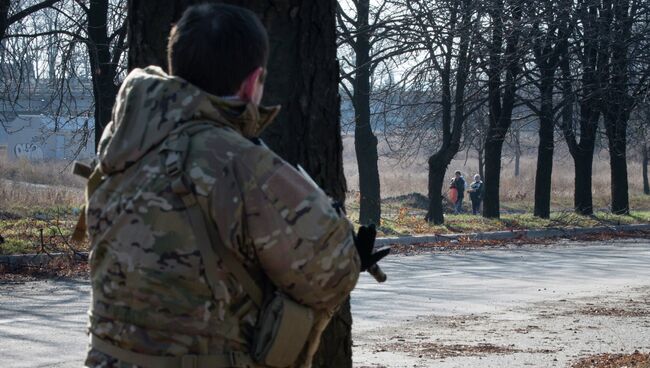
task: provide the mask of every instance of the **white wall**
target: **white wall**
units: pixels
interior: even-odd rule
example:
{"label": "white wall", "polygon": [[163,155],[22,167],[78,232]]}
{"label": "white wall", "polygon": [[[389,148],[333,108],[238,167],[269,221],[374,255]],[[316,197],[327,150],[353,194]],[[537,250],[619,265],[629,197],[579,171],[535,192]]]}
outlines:
{"label": "white wall", "polygon": [[[74,135],[78,121],[72,120],[64,127],[54,132],[54,119],[41,115],[20,115],[13,120],[4,124],[6,129],[0,136],[0,145],[7,145],[7,157],[12,160],[23,158],[30,160],[71,160],[82,143],[79,135]],[[76,158],[82,159],[94,156],[94,141],[92,135]],[[94,121],[90,117],[89,126],[94,125]]]}

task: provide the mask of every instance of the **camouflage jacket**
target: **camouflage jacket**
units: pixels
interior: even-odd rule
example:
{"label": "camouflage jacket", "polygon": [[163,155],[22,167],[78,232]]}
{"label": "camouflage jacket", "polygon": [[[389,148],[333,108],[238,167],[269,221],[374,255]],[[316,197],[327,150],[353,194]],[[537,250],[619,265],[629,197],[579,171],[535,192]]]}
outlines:
{"label": "camouflage jacket", "polygon": [[[121,86],[113,113],[113,120],[106,128],[99,146],[99,159],[103,180],[88,200],[86,218],[91,245],[90,261],[92,289],[89,332],[122,348],[150,355],[206,354],[234,350],[246,352],[257,317],[256,307],[245,308],[249,297],[221,264],[221,287],[213,291],[208,286],[193,231],[185,218],[183,201],[172,191],[158,151],[173,130],[190,121],[206,121],[208,128],[192,136],[184,168],[195,194],[207,198],[211,220],[218,229],[223,242],[262,284],[271,284],[297,301],[314,309],[324,322],[353,289],[358,278],[360,262],[353,243],[351,223],[332,208],[330,200],[321,190],[314,187],[292,167],[267,148],[251,142],[274,117],[279,108],[261,108],[238,101],[215,97],[178,78],[167,75],[156,66],[132,71]],[[85,364],[90,367],[125,366],[115,360],[91,348]]]}

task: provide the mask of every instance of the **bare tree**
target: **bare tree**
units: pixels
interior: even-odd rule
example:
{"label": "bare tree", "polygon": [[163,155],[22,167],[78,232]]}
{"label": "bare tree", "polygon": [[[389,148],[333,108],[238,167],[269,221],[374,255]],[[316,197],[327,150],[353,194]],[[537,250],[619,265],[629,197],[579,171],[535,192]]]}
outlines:
{"label": "bare tree", "polygon": [[501,0],[489,0],[486,5],[490,23],[491,39],[487,46],[488,58],[486,71],[488,82],[489,125],[485,147],[485,197],[483,211],[484,216],[490,218],[498,218],[500,214],[499,192],[503,143],[512,122],[512,112],[514,107],[518,81],[521,72],[522,14],[524,3],[519,0],[510,0],[505,3]]}
{"label": "bare tree", "polygon": [[631,113],[640,96],[644,95],[646,90],[650,71],[646,60],[647,54],[643,49],[644,58],[634,59],[638,55],[636,51],[639,44],[643,43],[647,45],[647,23],[638,27],[634,27],[639,20],[639,16],[649,11],[646,1],[631,0],[603,0],[599,10],[600,14],[601,38],[605,39],[601,52],[607,60],[603,73],[604,80],[603,89],[604,96],[601,106],[604,124],[608,140],[611,176],[611,209],[614,214],[629,214],[629,203],[627,157],[627,128]]}
{"label": "bare tree", "polygon": [[12,25],[39,11],[50,7],[58,2],[60,0],[44,0],[27,6],[19,10],[17,8],[11,15],[10,12],[13,4],[16,8],[20,5],[20,1],[0,0],[0,40],[3,39],[8,28]]}
{"label": "bare tree", "polygon": [[352,52],[349,58],[345,53],[340,59],[342,64],[342,88],[352,102],[354,113],[355,138],[354,143],[359,173],[360,209],[359,222],[363,224],[373,223],[379,225],[381,216],[381,203],[377,145],[378,141],[371,123],[372,114],[371,109],[372,79],[378,65],[387,59],[404,52],[405,45],[389,41],[398,30],[396,17],[389,17],[385,14],[394,8],[385,1],[371,6],[370,0],[352,0],[340,2],[337,13],[340,44],[345,48],[349,47]]}
{"label": "bare tree", "polygon": [[555,121],[555,111],[553,95],[556,73],[559,67],[561,54],[568,46],[568,40],[570,29],[570,12],[573,1],[563,0],[557,1],[543,1],[532,7],[534,21],[531,34],[532,42],[533,59],[540,77],[535,83],[539,90],[539,105],[528,105],[539,118],[539,139],[535,185],[535,196],[534,215],[543,218],[550,218],[551,190],[551,183],[553,164]]}

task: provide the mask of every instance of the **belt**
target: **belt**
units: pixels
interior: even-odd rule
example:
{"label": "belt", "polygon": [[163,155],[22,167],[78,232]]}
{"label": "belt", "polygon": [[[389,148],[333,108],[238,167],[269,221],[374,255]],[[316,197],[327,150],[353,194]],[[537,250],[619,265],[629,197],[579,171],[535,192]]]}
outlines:
{"label": "belt", "polygon": [[117,346],[92,334],[91,337],[91,346],[98,351],[115,358],[123,362],[133,364],[143,368],[253,368],[258,367],[252,360],[247,353],[239,352],[232,352],[204,355],[197,355],[189,354],[181,356],[162,356],[137,353]]}

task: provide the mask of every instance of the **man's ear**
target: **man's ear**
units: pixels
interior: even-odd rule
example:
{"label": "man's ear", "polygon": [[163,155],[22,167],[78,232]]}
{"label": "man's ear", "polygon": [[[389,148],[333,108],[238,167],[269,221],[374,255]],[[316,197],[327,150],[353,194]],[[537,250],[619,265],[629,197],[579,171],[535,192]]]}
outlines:
{"label": "man's ear", "polygon": [[254,71],[250,73],[242,83],[238,92],[237,91],[237,95],[241,100],[246,101],[251,101],[256,94],[258,88],[261,88],[260,78],[261,78],[264,72],[264,68],[258,66]]}

